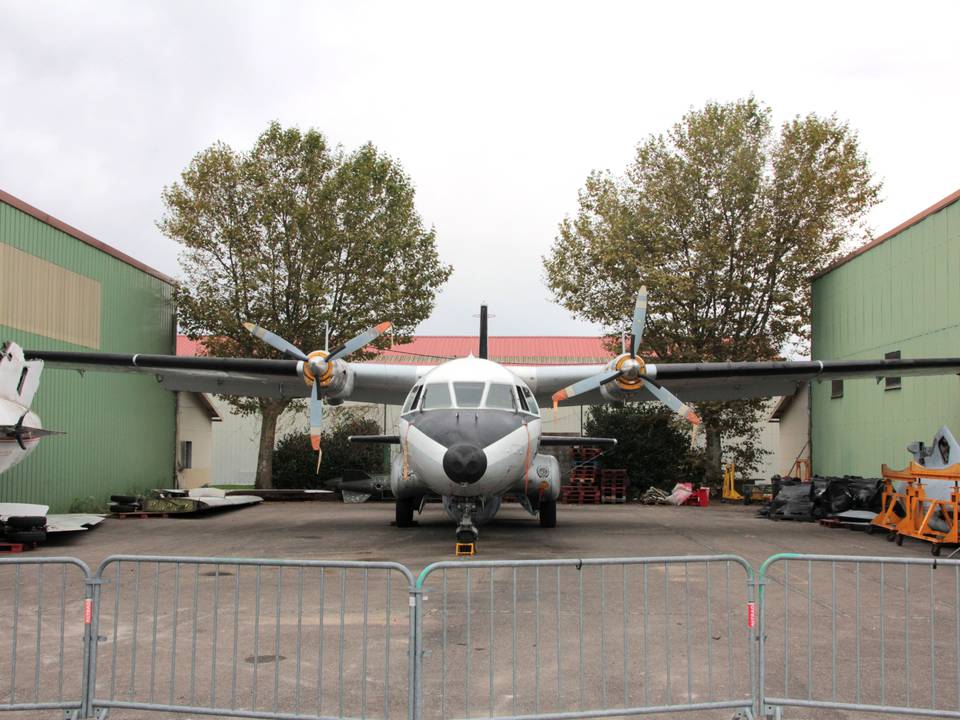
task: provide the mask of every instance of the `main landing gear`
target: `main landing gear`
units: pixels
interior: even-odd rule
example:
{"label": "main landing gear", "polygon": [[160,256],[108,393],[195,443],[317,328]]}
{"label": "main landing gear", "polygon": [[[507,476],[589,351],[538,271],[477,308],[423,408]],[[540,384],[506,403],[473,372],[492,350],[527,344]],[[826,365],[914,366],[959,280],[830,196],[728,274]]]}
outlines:
{"label": "main landing gear", "polygon": [[420,498],[406,497],[408,498],[398,498],[395,505],[395,512],[396,526],[405,528],[414,526],[413,514],[420,504]]}
{"label": "main landing gear", "polygon": [[540,527],[547,528],[555,528],[557,523],[557,504],[556,500],[549,500],[541,499],[539,506],[539,521]]}

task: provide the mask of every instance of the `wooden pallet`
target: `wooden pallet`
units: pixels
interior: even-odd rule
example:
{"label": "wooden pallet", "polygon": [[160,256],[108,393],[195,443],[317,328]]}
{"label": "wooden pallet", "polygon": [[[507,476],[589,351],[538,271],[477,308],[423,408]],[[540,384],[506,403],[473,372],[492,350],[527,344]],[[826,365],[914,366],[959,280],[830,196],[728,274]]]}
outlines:
{"label": "wooden pallet", "polygon": [[[171,512],[149,512],[137,511],[139,512],[119,513],[113,513],[111,517],[122,519],[156,518],[167,518],[171,516]],[[179,514],[192,514],[193,510],[188,513],[176,513]]]}
{"label": "wooden pallet", "polygon": [[0,542],[0,553],[19,553],[36,548],[36,543],[16,543]]}

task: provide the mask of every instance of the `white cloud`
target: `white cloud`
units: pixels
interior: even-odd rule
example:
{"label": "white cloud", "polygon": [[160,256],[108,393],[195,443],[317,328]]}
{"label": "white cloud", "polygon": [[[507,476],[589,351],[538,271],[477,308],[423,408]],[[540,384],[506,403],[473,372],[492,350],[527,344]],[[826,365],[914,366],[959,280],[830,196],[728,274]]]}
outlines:
{"label": "white cloud", "polygon": [[549,302],[540,265],[563,215],[575,212],[577,191],[592,168],[623,169],[640,138],[663,130],[685,111],[709,99],[730,100],[753,92],[783,119],[808,112],[835,113],[858,129],[888,198],[870,220],[881,233],[957,188],[960,142],[954,127],[960,106],[956,85],[958,5],[942,4],[728,3],[483,3],[0,2],[0,187],[170,274],[176,274],[176,247],[153,227],[162,210],[159,194],[199,150],[218,138],[245,148],[270,120],[318,128],[349,148],[370,140],[402,162],[417,184],[420,211],[437,228],[441,255],[458,268],[422,332],[460,334],[474,332],[476,306],[485,299],[497,316],[491,330],[504,334],[587,334],[595,330]]}

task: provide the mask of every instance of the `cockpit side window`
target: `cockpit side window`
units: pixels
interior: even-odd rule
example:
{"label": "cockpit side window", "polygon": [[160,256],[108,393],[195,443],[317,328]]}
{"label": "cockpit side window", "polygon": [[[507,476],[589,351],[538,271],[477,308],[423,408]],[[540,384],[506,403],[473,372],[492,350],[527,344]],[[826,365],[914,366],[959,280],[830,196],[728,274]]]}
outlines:
{"label": "cockpit side window", "polygon": [[480,407],[484,389],[484,383],[480,382],[454,382],[454,389],[458,408],[476,408]]}
{"label": "cockpit side window", "polygon": [[513,394],[511,386],[505,384],[491,383],[487,395],[485,403],[485,407],[497,409],[515,410],[515,406],[513,398]]}
{"label": "cockpit side window", "polygon": [[416,409],[418,404],[423,387],[422,385],[416,385],[411,391],[401,411],[401,414],[405,414]]}
{"label": "cockpit side window", "polygon": [[521,386],[516,386],[517,394],[519,402],[521,409],[525,412],[529,412],[529,408],[522,389]]}
{"label": "cockpit side window", "polygon": [[423,391],[423,396],[421,402],[421,406],[423,410],[441,409],[452,407],[451,395],[448,383],[444,382],[437,382],[425,385]]}
{"label": "cockpit side window", "polygon": [[529,406],[530,412],[539,415],[539,408],[535,398],[531,391],[525,387],[523,389],[523,394],[525,397]]}

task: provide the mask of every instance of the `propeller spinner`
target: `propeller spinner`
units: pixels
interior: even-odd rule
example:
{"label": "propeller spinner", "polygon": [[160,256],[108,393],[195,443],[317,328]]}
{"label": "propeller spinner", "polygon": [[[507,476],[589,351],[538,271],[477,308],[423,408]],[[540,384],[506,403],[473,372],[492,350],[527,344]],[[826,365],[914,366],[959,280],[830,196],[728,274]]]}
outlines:
{"label": "propeller spinner", "polygon": [[303,371],[304,379],[311,387],[310,410],[310,433],[312,446],[318,453],[318,471],[322,455],[320,445],[324,403],[318,388],[328,382],[332,374],[334,360],[348,356],[364,347],[391,328],[391,322],[383,322],[347,341],[330,352],[316,351],[306,354],[298,348],[281,337],[257,325],[248,322],[242,324],[250,333],[276,349],[304,363]]}
{"label": "propeller spinner", "polygon": [[635,306],[632,324],[632,338],[629,356],[625,355],[618,360],[613,368],[579,381],[555,393],[552,397],[554,409],[562,401],[593,390],[613,381],[619,381],[622,386],[630,390],[637,389],[644,385],[655,398],[686,420],[697,426],[701,421],[693,409],[647,375],[645,363],[637,355],[645,324],[647,304],[647,291],[644,285],[640,289]]}

